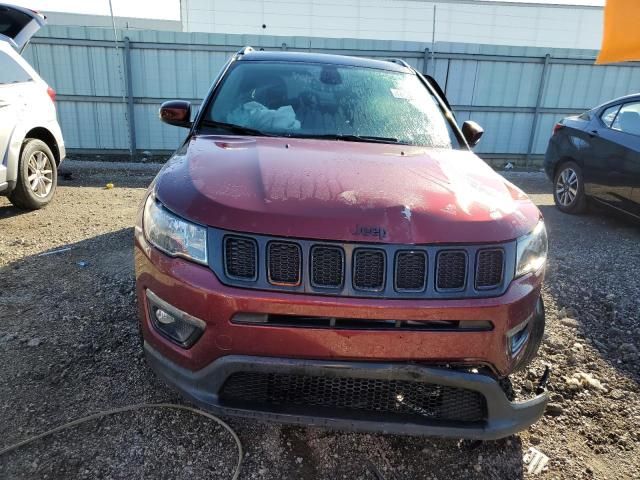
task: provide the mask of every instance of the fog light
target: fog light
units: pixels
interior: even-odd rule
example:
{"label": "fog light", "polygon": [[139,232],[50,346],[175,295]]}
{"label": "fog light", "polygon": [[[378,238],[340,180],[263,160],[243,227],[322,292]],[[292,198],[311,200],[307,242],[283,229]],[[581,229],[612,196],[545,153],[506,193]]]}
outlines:
{"label": "fog light", "polygon": [[521,329],[513,332],[509,338],[509,342],[510,352],[512,356],[516,356],[520,351],[526,342],[529,336],[529,332],[528,323],[530,322],[525,322]]}
{"label": "fog light", "polygon": [[155,314],[157,321],[163,325],[169,325],[175,322],[175,318],[168,313],[161,309],[155,309]]}
{"label": "fog light", "polygon": [[154,328],[165,337],[177,344],[185,348],[191,347],[198,339],[204,331],[206,326],[205,322],[182,311],[162,300],[147,288],[146,293],[148,303],[151,322]]}

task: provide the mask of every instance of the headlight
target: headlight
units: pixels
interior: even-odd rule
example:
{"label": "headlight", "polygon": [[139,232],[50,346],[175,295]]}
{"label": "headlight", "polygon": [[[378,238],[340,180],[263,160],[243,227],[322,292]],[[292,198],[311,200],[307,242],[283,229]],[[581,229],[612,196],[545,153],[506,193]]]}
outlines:
{"label": "headlight", "polygon": [[541,219],[532,232],[519,238],[517,242],[517,247],[516,278],[531,272],[536,272],[545,264],[548,250],[548,242],[546,229],[543,221]]}
{"label": "headlight", "polygon": [[203,264],[207,264],[207,233],[206,228],[189,222],[170,212],[155,200],[153,193],[146,199],[143,218],[143,228],[146,239],[158,249],[171,256],[183,257]]}

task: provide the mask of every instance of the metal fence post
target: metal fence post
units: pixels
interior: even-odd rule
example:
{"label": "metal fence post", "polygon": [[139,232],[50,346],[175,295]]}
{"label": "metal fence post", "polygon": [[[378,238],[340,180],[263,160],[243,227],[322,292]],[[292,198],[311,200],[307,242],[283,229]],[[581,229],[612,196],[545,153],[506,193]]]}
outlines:
{"label": "metal fence post", "polygon": [[423,74],[428,76],[429,53],[430,54],[429,48],[425,48],[424,52],[423,67]]}
{"label": "metal fence post", "polygon": [[545,54],[544,61],[540,81],[536,103],[533,114],[532,126],[527,151],[525,158],[525,167],[530,167],[530,158],[533,152],[535,137],[539,119],[539,115],[545,87],[550,57],[550,54]]}
{"label": "metal fence post", "polygon": [[131,49],[129,37],[125,37],[124,40],[125,46],[124,50],[125,72],[125,81],[127,101],[128,122],[129,130],[129,146],[130,154],[132,158],[136,156],[137,147],[136,144],[135,118],[134,109],[134,103],[132,81],[131,58]]}

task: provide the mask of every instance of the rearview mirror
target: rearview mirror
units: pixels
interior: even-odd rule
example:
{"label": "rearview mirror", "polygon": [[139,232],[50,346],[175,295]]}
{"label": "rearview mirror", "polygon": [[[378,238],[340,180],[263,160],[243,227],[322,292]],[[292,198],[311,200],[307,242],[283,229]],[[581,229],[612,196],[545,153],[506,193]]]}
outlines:
{"label": "rearview mirror", "polygon": [[170,100],[172,101],[167,101],[162,104],[159,111],[159,116],[162,121],[168,124],[181,127],[190,128],[192,124],[191,121],[191,106],[190,102],[181,100]]}
{"label": "rearview mirror", "polygon": [[478,144],[484,132],[483,128],[477,123],[469,120],[464,122],[461,129],[464,137],[470,147],[473,147]]}

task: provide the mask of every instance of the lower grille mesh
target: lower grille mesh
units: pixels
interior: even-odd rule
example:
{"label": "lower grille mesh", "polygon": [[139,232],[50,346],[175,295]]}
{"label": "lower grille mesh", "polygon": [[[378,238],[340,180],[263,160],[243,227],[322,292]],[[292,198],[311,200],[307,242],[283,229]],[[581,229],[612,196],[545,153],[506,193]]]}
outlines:
{"label": "lower grille mesh", "polygon": [[486,417],[486,401],[480,393],[460,388],[402,380],[388,380],[254,372],[237,372],[229,377],[221,390],[220,397],[223,402],[246,405],[259,410],[268,410],[275,407],[280,409],[288,407],[316,407],[330,409],[334,411],[355,411],[375,413],[383,413],[414,416],[416,421],[443,421],[482,422]]}

